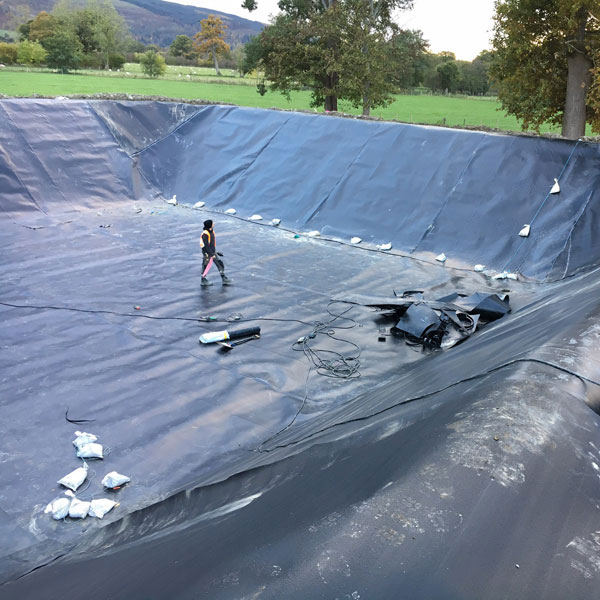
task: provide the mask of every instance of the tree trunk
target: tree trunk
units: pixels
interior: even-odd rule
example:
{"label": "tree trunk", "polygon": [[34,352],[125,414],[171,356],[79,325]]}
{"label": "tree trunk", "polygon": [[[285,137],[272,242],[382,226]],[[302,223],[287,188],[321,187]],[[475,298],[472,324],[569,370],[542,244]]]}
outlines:
{"label": "tree trunk", "polygon": [[563,116],[562,135],[569,139],[577,139],[585,135],[586,119],[586,97],[591,84],[591,74],[590,70],[593,66],[591,61],[584,53],[577,52],[568,58],[568,68],[567,91],[564,111]]}
{"label": "tree trunk", "polygon": [[[325,97],[325,111],[330,111],[337,112],[338,108],[337,99],[337,95],[329,95]],[[326,75],[326,87],[331,90],[334,89],[338,81],[338,74],[334,72]],[[337,1],[338,0],[321,0],[323,7],[328,10],[334,7]]]}
{"label": "tree trunk", "polygon": [[362,116],[370,116],[371,102],[369,94],[370,82],[366,82],[363,93],[363,97]]}
{"label": "tree trunk", "polygon": [[213,48],[212,50],[212,55],[214,63],[215,71],[216,69],[216,74],[217,76],[221,76],[222,75],[219,69],[218,61],[217,58],[217,54]]}
{"label": "tree trunk", "polygon": [[[325,111],[332,111],[337,112],[338,108],[337,99],[337,95],[329,95],[325,97]],[[338,79],[337,73],[331,73],[326,76],[326,86],[330,89],[334,89],[337,83]]]}
{"label": "tree trunk", "polygon": [[569,139],[577,139],[585,135],[586,117],[586,98],[592,81],[591,70],[593,64],[585,49],[585,41],[586,27],[588,16],[586,12],[582,10],[579,15],[580,20],[577,35],[577,45],[567,59],[568,68],[567,89],[563,116],[562,135]]}

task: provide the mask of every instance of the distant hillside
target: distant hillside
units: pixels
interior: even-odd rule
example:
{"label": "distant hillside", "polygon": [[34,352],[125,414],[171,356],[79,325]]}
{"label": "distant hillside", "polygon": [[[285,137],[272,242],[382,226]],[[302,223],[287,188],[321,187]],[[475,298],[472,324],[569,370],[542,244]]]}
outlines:
{"label": "distant hillside", "polygon": [[[219,15],[228,26],[227,40],[232,46],[247,42],[249,38],[260,33],[265,25],[261,23],[218,11],[178,4],[161,0],[111,0],[117,10],[125,19],[134,38],[146,44],[153,43],[163,47],[170,45],[177,35],[184,34],[191,37],[200,29],[199,21],[211,14]],[[43,10],[50,12],[56,0],[0,0],[0,29],[15,30],[18,25]]]}

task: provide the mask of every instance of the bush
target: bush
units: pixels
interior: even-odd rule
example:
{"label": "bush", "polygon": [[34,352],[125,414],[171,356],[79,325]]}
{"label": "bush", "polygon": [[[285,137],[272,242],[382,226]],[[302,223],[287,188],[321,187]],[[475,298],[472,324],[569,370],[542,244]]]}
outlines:
{"label": "bush", "polygon": [[164,74],[166,70],[166,64],[164,58],[153,50],[150,50],[144,53],[140,59],[140,63],[143,73],[151,77],[158,77]]}
{"label": "bush", "polygon": [[44,40],[44,45],[48,53],[47,58],[47,63],[48,67],[58,69],[63,73],[67,73],[70,70],[77,69],[81,61],[82,55],[82,47],[77,37],[66,31],[60,30]]}
{"label": "bush", "polygon": [[121,54],[110,54],[108,61],[110,69],[115,70],[120,70],[126,62],[126,57]]}
{"label": "bush", "polygon": [[47,53],[40,43],[28,41],[27,40],[18,44],[18,52],[17,59],[20,64],[27,65],[40,64],[46,61]]}
{"label": "bush", "polygon": [[80,68],[97,69],[102,69],[104,65],[103,60],[101,55],[97,53],[88,53],[82,55],[80,63]]}
{"label": "bush", "polygon": [[0,63],[7,64],[13,64],[17,62],[18,50],[17,44],[8,43],[0,42]]}

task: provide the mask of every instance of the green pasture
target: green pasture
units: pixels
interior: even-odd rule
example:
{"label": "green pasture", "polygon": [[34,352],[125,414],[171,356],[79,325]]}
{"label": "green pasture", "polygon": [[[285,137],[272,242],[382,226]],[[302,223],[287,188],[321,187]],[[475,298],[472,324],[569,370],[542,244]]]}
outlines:
{"label": "green pasture", "polygon": [[[306,91],[293,92],[289,101],[279,93],[269,91],[262,97],[256,92],[256,80],[236,77],[230,70],[223,78],[216,78],[213,69],[194,67],[169,67],[168,76],[157,79],[143,78],[138,65],[127,64],[121,72],[85,71],[64,75],[43,69],[31,70],[7,68],[0,70],[0,94],[18,97],[28,97],[34,95],[50,96],[109,93],[159,96],[188,99],[202,99],[210,101],[265,108],[300,109],[310,109],[310,93]],[[494,98],[464,97],[450,97],[426,95],[397,95],[395,100],[390,106],[373,110],[371,115],[388,120],[429,124],[445,124],[451,126],[482,126],[506,130],[519,131],[520,127],[516,119],[501,112],[499,103]],[[349,103],[341,102],[338,107],[340,111],[352,114],[360,114],[360,109],[352,107]],[[541,131],[557,133],[561,130],[557,127],[544,127]]]}

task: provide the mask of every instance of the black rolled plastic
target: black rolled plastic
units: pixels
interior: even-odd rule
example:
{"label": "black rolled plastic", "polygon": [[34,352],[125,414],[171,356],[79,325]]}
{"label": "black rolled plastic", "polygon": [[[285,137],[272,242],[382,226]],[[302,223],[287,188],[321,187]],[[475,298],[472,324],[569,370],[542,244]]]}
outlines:
{"label": "black rolled plastic", "polygon": [[261,330],[259,326],[252,327],[233,331],[228,331],[230,341],[233,340],[252,336],[260,334]]}

